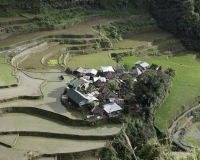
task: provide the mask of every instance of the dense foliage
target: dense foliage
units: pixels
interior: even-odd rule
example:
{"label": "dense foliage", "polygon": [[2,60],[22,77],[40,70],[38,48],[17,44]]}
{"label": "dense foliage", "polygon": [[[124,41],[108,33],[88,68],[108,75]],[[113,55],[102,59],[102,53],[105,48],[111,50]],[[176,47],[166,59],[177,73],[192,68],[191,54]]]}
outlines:
{"label": "dense foliage", "polygon": [[185,46],[190,49],[199,51],[200,49],[200,39],[199,41],[200,35],[200,19],[199,15],[200,11],[200,4],[198,0],[153,0],[153,2],[151,8],[151,12],[158,22],[161,28],[162,28],[172,33],[176,36],[180,38]]}

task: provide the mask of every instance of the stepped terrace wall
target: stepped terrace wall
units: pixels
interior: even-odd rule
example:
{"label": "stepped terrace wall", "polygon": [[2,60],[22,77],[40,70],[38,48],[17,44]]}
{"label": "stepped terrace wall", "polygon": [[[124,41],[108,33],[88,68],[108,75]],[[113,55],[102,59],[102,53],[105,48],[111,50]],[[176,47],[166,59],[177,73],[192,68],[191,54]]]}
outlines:
{"label": "stepped terrace wall", "polygon": [[98,119],[94,121],[84,120],[77,120],[71,119],[65,116],[61,115],[60,114],[45,110],[37,108],[31,107],[8,107],[6,108],[2,108],[0,109],[1,113],[7,113],[5,112],[12,113],[27,113],[34,114],[46,117],[52,117],[50,118],[54,120],[61,121],[63,123],[65,123],[72,126],[91,126],[100,125],[110,123],[122,124],[122,120],[117,117],[106,118]]}

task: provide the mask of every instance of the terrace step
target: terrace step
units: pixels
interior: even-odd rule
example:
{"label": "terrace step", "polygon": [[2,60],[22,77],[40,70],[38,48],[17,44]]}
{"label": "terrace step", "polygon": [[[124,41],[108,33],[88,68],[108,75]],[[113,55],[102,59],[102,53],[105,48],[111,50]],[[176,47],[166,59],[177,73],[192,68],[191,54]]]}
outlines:
{"label": "terrace step", "polygon": [[11,63],[12,65],[18,67],[19,62],[20,63],[27,58],[29,54],[35,54],[48,48],[58,44],[59,43],[51,43],[43,42],[45,43],[38,44],[30,47],[22,52],[18,54],[12,58]]}
{"label": "terrace step", "polygon": [[1,135],[0,138],[0,144],[11,148],[14,147],[15,144],[19,136],[19,134],[10,134],[8,135]]}
{"label": "terrace step", "polygon": [[41,62],[44,56],[48,55],[50,53],[54,52],[58,50],[59,51],[64,48],[65,51],[66,45],[59,45],[59,43],[50,43],[44,48],[42,48],[42,51],[39,49],[35,52],[28,54],[28,57],[27,57],[21,61],[20,62],[18,66],[20,67],[18,68],[28,68],[26,67],[31,68],[31,67],[35,68],[46,68],[46,66],[44,66],[42,62]]}
{"label": "terrace step", "polygon": [[[179,51],[179,50],[182,51],[184,50],[181,50],[183,47],[183,46],[179,40],[175,39],[171,39],[170,44],[169,41],[162,41],[161,43],[157,43],[157,45],[154,45],[149,47],[145,47],[142,49],[140,50],[138,50],[134,53],[137,55],[141,55],[140,56],[148,53],[149,54],[155,54],[167,51],[176,51],[174,50]],[[178,47],[179,49],[177,50]],[[181,48],[180,50],[180,46]]]}

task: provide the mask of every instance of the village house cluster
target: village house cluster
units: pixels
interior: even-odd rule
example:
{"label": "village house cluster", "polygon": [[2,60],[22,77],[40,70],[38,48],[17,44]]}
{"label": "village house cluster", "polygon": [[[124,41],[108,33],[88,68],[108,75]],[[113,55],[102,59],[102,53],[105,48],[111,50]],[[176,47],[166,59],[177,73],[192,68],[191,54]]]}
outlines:
{"label": "village house cluster", "polygon": [[[64,102],[66,106],[72,105],[73,103],[74,108],[79,109],[88,105],[91,107],[88,113],[87,118],[94,116],[97,118],[102,118],[106,116],[110,117],[119,116],[123,110],[125,106],[129,107],[131,111],[140,112],[141,108],[137,101],[133,92],[126,84],[126,80],[130,79],[137,83],[137,78],[148,68],[149,64],[145,62],[139,61],[134,64],[134,68],[127,72],[122,68],[115,69],[111,66],[101,66],[101,70],[91,69],[85,69],[81,67],[77,67],[76,69],[72,70],[68,68],[66,69],[66,73],[74,75],[75,78],[68,83],[63,95],[65,98]],[[111,90],[108,85],[111,81],[118,85],[118,89]]]}

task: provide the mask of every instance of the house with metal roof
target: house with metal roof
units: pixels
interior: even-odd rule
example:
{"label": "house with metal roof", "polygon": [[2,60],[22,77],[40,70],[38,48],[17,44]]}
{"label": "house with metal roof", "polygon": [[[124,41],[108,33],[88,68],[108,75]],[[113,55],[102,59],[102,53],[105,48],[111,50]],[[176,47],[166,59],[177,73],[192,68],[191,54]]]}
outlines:
{"label": "house with metal roof", "polygon": [[94,69],[86,69],[85,72],[86,75],[89,76],[94,77],[97,73],[98,71]]}
{"label": "house with metal roof", "polygon": [[120,110],[122,110],[122,108],[118,105],[115,103],[108,103],[110,104],[106,104],[103,106],[103,110],[107,113],[109,117],[111,117],[115,116],[119,114]]}
{"label": "house with metal roof", "polygon": [[135,75],[136,76],[140,75],[141,74],[143,73],[137,68],[133,69],[135,70],[132,70],[131,74]]}
{"label": "house with metal roof", "polygon": [[71,80],[68,84],[68,87],[71,88],[75,89],[83,84],[82,83],[80,80],[76,79],[73,79],[75,80]]}
{"label": "house with metal roof", "polygon": [[136,63],[135,61],[135,66],[141,68],[145,70],[148,68],[149,64],[145,62],[141,61],[137,61]]}
{"label": "house with metal roof", "polygon": [[88,103],[88,99],[81,93],[78,91],[74,89],[68,89],[67,94],[68,98],[71,99],[74,103],[78,105],[79,107]]}
{"label": "house with metal roof", "polygon": [[101,66],[102,72],[115,72],[112,66]]}

